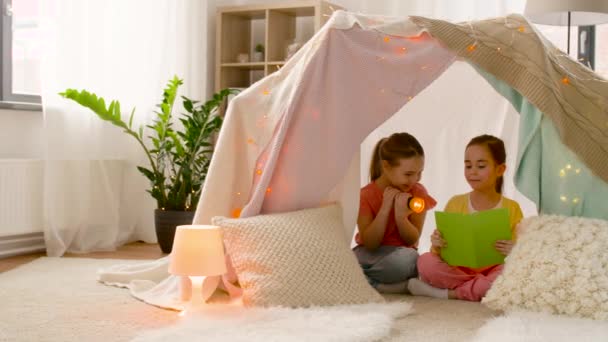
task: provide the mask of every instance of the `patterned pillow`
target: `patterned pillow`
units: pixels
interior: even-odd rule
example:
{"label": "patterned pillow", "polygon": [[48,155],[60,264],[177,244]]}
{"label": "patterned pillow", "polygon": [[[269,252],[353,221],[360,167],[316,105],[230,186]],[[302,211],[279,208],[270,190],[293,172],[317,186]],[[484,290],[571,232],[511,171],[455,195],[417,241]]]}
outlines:
{"label": "patterned pillow", "polygon": [[517,242],[506,262],[503,272],[497,279],[482,302],[492,308],[506,311],[526,309],[533,311],[568,315],[595,319],[608,320],[608,221],[575,217],[553,216],[539,216],[526,219],[520,223],[520,234]]}
{"label": "patterned pillow", "polygon": [[222,227],[224,240],[227,251],[230,255],[243,291],[243,301],[246,306],[278,306],[299,307],[382,302],[383,298],[369,285],[344,235],[340,208],[336,205],[326,207],[285,213],[255,216],[249,218],[231,219],[217,216],[212,219],[213,224]]}

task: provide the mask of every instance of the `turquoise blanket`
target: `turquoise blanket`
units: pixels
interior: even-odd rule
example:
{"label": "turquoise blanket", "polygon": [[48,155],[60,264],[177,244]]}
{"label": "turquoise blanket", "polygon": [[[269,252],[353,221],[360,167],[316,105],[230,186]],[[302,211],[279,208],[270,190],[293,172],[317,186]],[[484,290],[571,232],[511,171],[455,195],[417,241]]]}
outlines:
{"label": "turquoise blanket", "polygon": [[477,68],[476,70],[501,94],[509,101],[520,114],[517,162],[514,182],[518,190],[536,204],[541,214],[553,214],[599,218],[608,220],[608,184],[591,172],[572,151],[561,142],[557,131],[550,118],[542,113],[515,90],[503,82]]}

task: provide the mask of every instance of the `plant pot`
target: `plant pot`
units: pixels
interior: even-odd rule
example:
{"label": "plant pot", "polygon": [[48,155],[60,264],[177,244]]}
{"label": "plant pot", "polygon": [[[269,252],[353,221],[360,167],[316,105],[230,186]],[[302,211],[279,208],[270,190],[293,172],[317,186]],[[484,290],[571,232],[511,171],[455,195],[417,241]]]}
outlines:
{"label": "plant pot", "polygon": [[193,219],[195,212],[193,211],[170,211],[155,209],[155,229],[158,242],[163,253],[171,253],[176,227],[180,225],[188,225],[192,224]]}
{"label": "plant pot", "polygon": [[263,62],[264,60],[264,56],[263,52],[254,52],[253,55],[252,61],[255,62]]}

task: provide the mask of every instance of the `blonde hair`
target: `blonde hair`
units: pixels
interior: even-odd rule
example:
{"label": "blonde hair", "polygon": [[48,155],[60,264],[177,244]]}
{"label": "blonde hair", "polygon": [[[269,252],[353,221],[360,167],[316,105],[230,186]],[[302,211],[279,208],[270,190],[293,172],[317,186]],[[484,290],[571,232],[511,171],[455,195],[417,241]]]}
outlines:
{"label": "blonde hair", "polygon": [[408,133],[403,132],[401,133],[395,133],[388,137],[380,140],[374,148],[370,165],[370,177],[371,181],[374,181],[382,175],[382,166],[381,161],[385,160],[392,166],[398,165],[399,159],[405,159],[415,157],[417,156],[424,157],[424,150],[416,138]]}

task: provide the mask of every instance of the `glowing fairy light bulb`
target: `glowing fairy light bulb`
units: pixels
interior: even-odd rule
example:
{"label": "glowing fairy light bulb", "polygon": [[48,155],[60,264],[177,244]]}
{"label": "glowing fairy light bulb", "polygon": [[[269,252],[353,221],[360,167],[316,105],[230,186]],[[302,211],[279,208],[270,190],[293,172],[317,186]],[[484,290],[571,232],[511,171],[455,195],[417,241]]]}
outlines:
{"label": "glowing fairy light bulb", "polygon": [[384,42],[388,43],[388,41],[389,43],[391,39],[389,38],[391,37],[386,36],[383,38]]}
{"label": "glowing fairy light bulb", "polygon": [[563,84],[568,85],[570,84],[570,80],[569,78],[565,76],[565,77],[562,78],[561,81]]}
{"label": "glowing fairy light bulb", "polygon": [[263,95],[269,95],[270,93],[271,92],[267,89],[265,89],[262,91]]}
{"label": "glowing fairy light bulb", "polygon": [[262,171],[263,170],[259,169],[257,170],[256,171],[257,176],[258,175],[262,175]]}
{"label": "glowing fairy light bulb", "polygon": [[563,169],[561,169],[559,173],[559,175],[562,179],[563,178],[566,176],[566,171]]}
{"label": "glowing fairy light bulb", "polygon": [[566,196],[562,195],[561,194],[560,199],[562,202],[567,202],[567,200],[568,200]]}
{"label": "glowing fairy light bulb", "polygon": [[576,169],[575,172],[576,174],[580,174],[581,170],[580,168]]}
{"label": "glowing fairy light bulb", "polygon": [[423,198],[417,197],[410,197],[408,200],[408,206],[412,211],[416,213],[420,213],[424,210],[425,206],[425,202]]}
{"label": "glowing fairy light bulb", "polygon": [[467,51],[472,52],[476,50],[477,46],[476,44],[472,44],[468,46],[467,47]]}
{"label": "glowing fairy light bulb", "polygon": [[567,164],[566,167],[567,170],[569,170],[573,167],[572,166],[571,164]]}
{"label": "glowing fairy light bulb", "polygon": [[576,197],[572,199],[572,203],[575,204],[579,203],[580,199],[577,197]]}
{"label": "glowing fairy light bulb", "polygon": [[242,208],[236,208],[232,210],[231,215],[234,218],[239,218],[241,214]]}
{"label": "glowing fairy light bulb", "polygon": [[266,193],[269,194],[273,191],[272,190],[269,186],[266,190]]}
{"label": "glowing fairy light bulb", "polygon": [[525,32],[525,27],[523,26],[519,26],[518,29],[518,31],[522,33]]}

